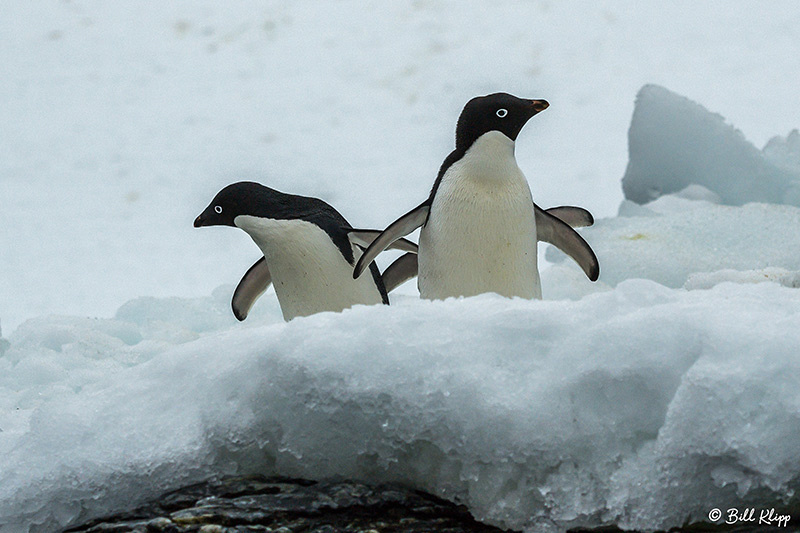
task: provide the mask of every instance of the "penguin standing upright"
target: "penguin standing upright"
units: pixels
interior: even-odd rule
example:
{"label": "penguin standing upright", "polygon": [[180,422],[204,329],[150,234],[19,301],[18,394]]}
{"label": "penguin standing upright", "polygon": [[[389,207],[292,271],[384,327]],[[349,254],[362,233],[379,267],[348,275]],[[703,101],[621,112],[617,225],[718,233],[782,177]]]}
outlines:
{"label": "penguin standing upright", "polygon": [[238,182],[223,188],[194,222],[195,227],[222,225],[237,227],[248,233],[264,254],[245,274],[233,295],[232,306],[235,316],[244,321],[251,305],[273,283],[285,321],[324,311],[340,311],[357,304],[389,304],[387,292],[416,274],[416,245],[404,239],[394,248],[408,252],[392,264],[382,276],[374,262],[369,263],[370,276],[355,280],[352,275],[353,263],[380,232],[354,229],[332,206],[319,199],[283,193],[254,182]]}
{"label": "penguin standing upright", "polygon": [[395,241],[421,226],[418,256],[418,287],[422,298],[441,299],[453,296],[468,296],[492,291],[507,297],[541,298],[541,288],[537,264],[537,240],[548,242],[563,250],[580,265],[590,280],[595,281],[599,274],[599,265],[591,248],[569,225],[591,225],[591,215],[579,208],[564,207],[545,212],[534,204],[528,183],[515,158],[515,141],[522,128],[530,118],[550,106],[545,100],[526,100],[502,92],[469,100],[456,123],[456,149],[444,160],[428,199],[394,222],[375,239],[358,261],[353,274],[357,279],[371,260]]}

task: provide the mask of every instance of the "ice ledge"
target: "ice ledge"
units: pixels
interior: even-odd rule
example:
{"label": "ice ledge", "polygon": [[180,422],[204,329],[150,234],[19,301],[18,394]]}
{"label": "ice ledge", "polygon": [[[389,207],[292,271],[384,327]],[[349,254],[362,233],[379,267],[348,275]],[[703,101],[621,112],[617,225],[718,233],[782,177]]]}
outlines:
{"label": "ice ledge", "polygon": [[657,85],[646,85],[638,93],[628,137],[629,147],[629,162],[622,182],[625,198],[642,205],[664,195],[680,191],[692,184],[700,185],[719,195],[722,203],[729,205],[742,205],[749,202],[764,202],[800,206],[800,139],[795,131],[785,139],[773,139],[762,152],[745,139],[741,132],[725,122],[721,115],[710,112],[697,103]]}

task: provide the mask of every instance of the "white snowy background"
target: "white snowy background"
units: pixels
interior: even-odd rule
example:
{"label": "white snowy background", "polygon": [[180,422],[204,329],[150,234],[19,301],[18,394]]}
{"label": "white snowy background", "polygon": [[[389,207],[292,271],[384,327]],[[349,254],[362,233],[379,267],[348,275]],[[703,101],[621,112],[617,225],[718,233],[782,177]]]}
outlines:
{"label": "white snowy background", "polygon": [[[611,523],[638,529],[668,528],[732,506],[780,507],[800,488],[800,202],[800,137],[789,132],[800,126],[800,6],[787,2],[396,2],[105,2],[4,2],[0,22],[0,343],[0,532],[55,531],[198,480],[234,472],[397,480],[464,504],[482,521],[532,531]],[[192,228],[191,222],[220,188],[241,178],[327,200],[357,226],[381,228],[426,197],[442,159],[452,150],[455,120],[468,98],[497,91],[548,100],[552,106],[524,127],[516,152],[539,206],[580,205],[593,211],[598,223],[582,232],[601,260],[601,280],[594,285],[562,254],[541,248],[544,301],[507,300],[493,295],[441,302],[419,302],[412,282],[399,289],[390,307],[364,307],[282,323],[273,292],[264,295],[246,322],[238,325],[228,309],[232,287],[260,253],[244,233],[230,228]],[[659,199],[642,207],[622,199],[634,98],[645,84],[658,84],[723,116],[740,134],[690,101],[653,86],[643,90],[632,133],[640,149],[625,183]],[[755,181],[726,154],[742,154],[774,196],[740,185]]]}

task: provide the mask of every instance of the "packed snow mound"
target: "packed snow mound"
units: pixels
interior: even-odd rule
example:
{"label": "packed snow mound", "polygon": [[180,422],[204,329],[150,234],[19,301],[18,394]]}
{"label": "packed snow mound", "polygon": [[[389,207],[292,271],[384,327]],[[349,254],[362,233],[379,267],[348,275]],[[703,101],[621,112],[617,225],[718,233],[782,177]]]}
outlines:
{"label": "packed snow mound", "polygon": [[2,326],[0,323],[0,357],[2,357],[7,349],[8,349],[9,344],[7,340],[2,337]]}
{"label": "packed snow mound", "polygon": [[712,272],[691,273],[683,287],[689,290],[708,289],[725,282],[742,283],[756,283],[771,282],[778,283],[786,287],[800,288],[800,272],[774,267],[770,267],[762,269],[743,271],[728,269]]}
{"label": "packed snow mound", "polygon": [[789,133],[786,137],[777,136],[772,138],[766,145],[763,151],[765,156],[777,166],[789,171],[800,174],[800,132],[796,129]]}
{"label": "packed snow mound", "polygon": [[[548,292],[550,272],[542,272],[543,293],[545,298],[572,297],[564,291],[572,291],[573,284],[582,283],[585,292],[596,291],[632,278],[647,278],[672,288],[683,287],[692,274],[717,272],[723,270],[749,271],[770,268],[780,268],[790,272],[800,272],[800,208],[792,206],[750,203],[739,207],[715,204],[706,200],[691,199],[670,194],[644,206],[627,201],[620,206],[620,216],[596,221],[593,227],[580,229],[581,234],[594,249],[600,264],[600,284],[595,287],[587,280],[580,280],[554,288],[554,292]],[[550,246],[546,252],[546,258],[574,272],[579,268],[559,250]],[[696,185],[684,195],[693,198],[714,196]]]}
{"label": "packed snow mound", "polygon": [[468,506],[476,518],[506,527],[539,530],[614,523],[646,530],[680,525],[687,517],[701,521],[711,508],[782,503],[800,483],[800,393],[794,377],[800,372],[800,327],[796,291],[773,283],[739,285],[726,282],[707,291],[675,290],[641,279],[574,301],[532,301],[488,295],[436,302],[406,299],[393,306],[359,306],[341,313],[324,313],[283,323],[259,323],[197,333],[195,339],[167,338],[141,325],[164,308],[157,300],[127,305],[126,319],[97,320],[54,317],[27,322],[10,336],[10,347],[0,367],[0,531],[51,531],[131,506],[170,489],[223,474],[253,472],[323,479],[340,477],[376,481],[400,481]]}
{"label": "packed snow mound", "polygon": [[625,198],[639,204],[645,204],[663,195],[677,192],[692,184],[700,185],[716,193],[724,204],[740,205],[750,202],[764,202],[800,206],[800,139],[795,131],[785,140],[773,139],[762,152],[745,139],[741,132],[726,123],[722,116],[710,112],[700,105],[659,86],[646,84],[638,93],[628,136],[629,150],[629,162],[622,182]]}

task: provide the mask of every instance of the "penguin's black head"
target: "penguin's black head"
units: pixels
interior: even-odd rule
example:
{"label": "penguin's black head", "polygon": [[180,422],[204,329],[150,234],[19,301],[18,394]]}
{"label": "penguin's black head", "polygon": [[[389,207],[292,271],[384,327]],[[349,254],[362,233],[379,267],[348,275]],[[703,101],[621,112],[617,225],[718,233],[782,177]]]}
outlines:
{"label": "penguin's black head", "polygon": [[206,208],[194,221],[194,227],[226,225],[236,227],[235,219],[242,215],[279,220],[303,220],[315,224],[331,234],[338,233],[346,240],[346,230],[351,227],[347,222],[332,206],[317,198],[287,194],[254,182],[238,182],[227,186],[220,191]]}
{"label": "penguin's black head", "polygon": [[194,227],[226,225],[235,227],[234,220],[238,215],[252,215],[263,216],[269,211],[275,197],[283,194],[257,183],[251,182],[239,182],[227,186],[220,191],[204,211],[194,220]]}
{"label": "penguin's black head", "polygon": [[456,131],[456,149],[466,150],[482,135],[491,131],[499,131],[514,142],[525,124],[531,117],[550,106],[546,100],[532,100],[522,99],[506,93],[496,93],[486,96],[473,98],[465,106],[458,120]]}

